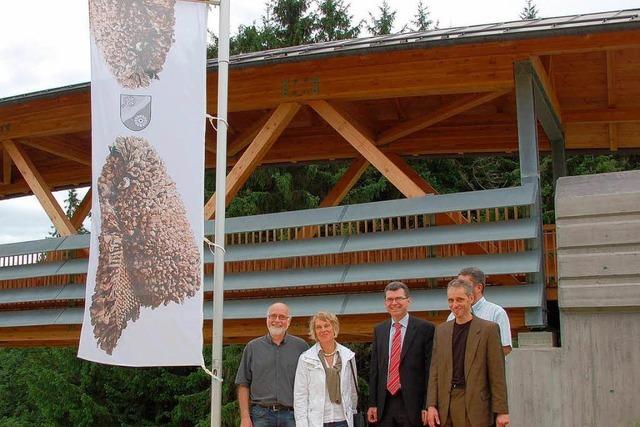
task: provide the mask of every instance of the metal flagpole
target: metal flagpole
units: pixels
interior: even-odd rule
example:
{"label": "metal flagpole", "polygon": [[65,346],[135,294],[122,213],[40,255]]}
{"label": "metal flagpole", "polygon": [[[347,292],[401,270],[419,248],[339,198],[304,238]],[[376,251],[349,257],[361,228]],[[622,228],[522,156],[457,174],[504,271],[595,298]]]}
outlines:
{"label": "metal flagpole", "polygon": [[228,81],[229,52],[230,0],[220,0],[218,52],[218,93],[217,124],[216,170],[215,243],[213,301],[212,366],[213,373],[211,391],[211,427],[221,427],[222,382],[216,377],[222,378],[223,328],[223,298],[225,225],[226,206],[225,201],[226,192],[227,122]]}

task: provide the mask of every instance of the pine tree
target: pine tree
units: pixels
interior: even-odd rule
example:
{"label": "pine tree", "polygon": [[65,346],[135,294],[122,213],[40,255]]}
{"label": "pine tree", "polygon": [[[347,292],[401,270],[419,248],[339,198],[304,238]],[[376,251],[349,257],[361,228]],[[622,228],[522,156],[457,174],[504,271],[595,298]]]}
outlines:
{"label": "pine tree", "polygon": [[317,18],[314,12],[310,10],[311,0],[271,0],[268,6],[269,21],[273,26],[277,37],[281,47],[296,46],[313,42],[313,34],[316,27]]}
{"label": "pine tree", "polygon": [[359,35],[362,22],[360,22],[356,25],[352,27],[352,21],[353,17],[349,12],[350,4],[344,5],[343,0],[321,0],[318,6],[318,12],[317,32],[315,38],[317,42],[355,38]]}
{"label": "pine tree", "polygon": [[428,30],[432,28],[434,23],[430,16],[430,12],[429,7],[420,0],[418,4],[418,8],[416,14],[414,15],[414,19],[411,23],[415,26],[413,31],[423,31]]}
{"label": "pine tree", "polygon": [[525,6],[523,8],[520,14],[520,18],[523,20],[535,19],[538,18],[538,14],[539,12],[536,6],[533,1],[534,0],[526,0]]}
{"label": "pine tree", "polygon": [[366,25],[368,30],[372,35],[384,35],[391,34],[397,11],[391,9],[387,1],[388,0],[383,0],[382,5],[378,6],[380,16],[376,17],[371,13],[369,13],[370,22]]}

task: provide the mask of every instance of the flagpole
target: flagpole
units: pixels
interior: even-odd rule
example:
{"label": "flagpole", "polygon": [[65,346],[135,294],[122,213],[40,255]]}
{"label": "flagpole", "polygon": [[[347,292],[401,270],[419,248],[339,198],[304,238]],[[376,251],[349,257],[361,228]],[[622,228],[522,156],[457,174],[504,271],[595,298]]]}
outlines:
{"label": "flagpole", "polygon": [[216,155],[215,244],[214,267],[213,298],[212,358],[212,369],[213,373],[211,391],[211,427],[221,427],[222,383],[215,377],[222,378],[223,328],[224,257],[225,233],[226,198],[227,116],[228,85],[229,47],[230,13],[230,0],[219,0],[219,4],[218,75],[217,142]]}

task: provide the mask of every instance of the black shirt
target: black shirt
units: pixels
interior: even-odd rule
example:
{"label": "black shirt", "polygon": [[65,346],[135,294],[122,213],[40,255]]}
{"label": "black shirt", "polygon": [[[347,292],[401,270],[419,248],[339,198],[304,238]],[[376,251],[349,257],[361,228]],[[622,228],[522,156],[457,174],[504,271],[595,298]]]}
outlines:
{"label": "black shirt", "polygon": [[471,320],[463,324],[457,324],[454,319],[452,343],[453,362],[452,381],[452,385],[465,385],[465,372],[464,367],[467,339],[470,328]]}

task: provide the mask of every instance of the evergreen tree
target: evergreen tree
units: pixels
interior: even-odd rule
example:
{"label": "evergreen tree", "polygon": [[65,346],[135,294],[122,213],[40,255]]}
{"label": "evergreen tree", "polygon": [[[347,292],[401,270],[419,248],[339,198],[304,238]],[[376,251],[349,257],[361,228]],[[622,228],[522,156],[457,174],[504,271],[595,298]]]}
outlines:
{"label": "evergreen tree", "polygon": [[349,12],[349,4],[345,5],[343,0],[321,0],[318,6],[318,12],[317,32],[315,38],[316,42],[356,38],[360,32],[361,22],[352,27],[352,16]]}
{"label": "evergreen tree", "polygon": [[377,8],[380,14],[379,17],[374,16],[370,11],[369,14],[369,18],[370,20],[367,26],[368,31],[373,35],[384,35],[391,34],[393,27],[397,11],[391,9],[387,0],[383,0],[382,4]]}
{"label": "evergreen tree", "polygon": [[533,1],[534,0],[526,0],[525,6],[523,8],[520,14],[520,18],[523,20],[535,19],[538,18],[538,14],[539,12],[536,6]]}
{"label": "evergreen tree", "polygon": [[[411,23],[414,25],[414,31],[425,31],[430,29],[434,27],[434,23],[430,16],[430,11],[428,5],[424,4],[422,0],[419,0],[418,6],[414,19]],[[437,22],[435,26],[437,29]]]}
{"label": "evergreen tree", "polygon": [[310,10],[311,0],[271,0],[268,6],[269,17],[269,21],[273,26],[276,35],[281,47],[294,46],[311,43],[313,42],[313,34],[316,27],[317,18],[314,12]]}

